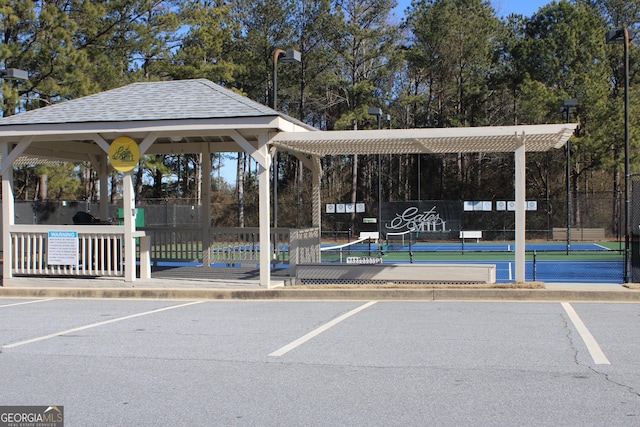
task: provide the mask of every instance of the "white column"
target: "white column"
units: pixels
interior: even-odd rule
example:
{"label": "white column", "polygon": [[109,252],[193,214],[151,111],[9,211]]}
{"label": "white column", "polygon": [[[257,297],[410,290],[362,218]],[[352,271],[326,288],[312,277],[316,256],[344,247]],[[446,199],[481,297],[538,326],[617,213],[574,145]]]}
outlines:
{"label": "white column", "polygon": [[[11,269],[13,258],[10,231],[11,226],[15,224],[14,205],[13,178],[13,167],[4,167],[2,175],[2,232],[3,254],[3,279],[10,279],[12,276]],[[0,148],[3,161],[8,160],[9,148],[9,142],[1,142]]]}
{"label": "white column", "polygon": [[211,224],[211,179],[212,167],[210,145],[204,142],[202,152],[203,159],[201,168],[202,174],[202,193],[200,198],[201,202],[201,229],[202,239],[203,261],[203,267],[210,267],[211,262],[210,253],[210,232],[209,232]]}
{"label": "white column", "polygon": [[2,221],[3,279],[10,279],[12,276],[11,269],[13,262],[13,256],[10,231],[15,222],[14,180],[13,173],[13,165],[15,161],[27,148],[33,139],[33,136],[22,137],[16,146],[6,141],[0,142],[2,186]]}
{"label": "white column", "polygon": [[136,213],[134,193],[133,182],[133,171],[124,173],[123,180],[123,206],[124,228],[124,255],[125,265],[124,267],[125,281],[135,281],[136,277],[136,264],[135,239],[133,235],[135,231],[135,217]]}
{"label": "white column", "polygon": [[260,285],[269,288],[270,284],[271,245],[270,238],[270,171],[272,160],[269,150],[269,142],[272,135],[268,134],[262,134],[258,136],[258,145],[257,149],[236,131],[229,131],[229,136],[231,136],[237,144],[257,162],[259,166],[258,174],[259,182],[259,210],[260,232]]}
{"label": "white column", "polygon": [[516,134],[515,155],[515,249],[515,281],[520,283],[525,282],[525,218],[526,214],[525,207],[526,202],[525,157],[525,136],[523,132],[521,138]]}
{"label": "white column", "polygon": [[270,228],[270,176],[271,156],[268,149],[268,135],[259,135],[258,152],[263,154],[259,156],[263,161],[259,163],[259,211],[260,233],[260,286],[270,288],[270,259],[271,255]]}

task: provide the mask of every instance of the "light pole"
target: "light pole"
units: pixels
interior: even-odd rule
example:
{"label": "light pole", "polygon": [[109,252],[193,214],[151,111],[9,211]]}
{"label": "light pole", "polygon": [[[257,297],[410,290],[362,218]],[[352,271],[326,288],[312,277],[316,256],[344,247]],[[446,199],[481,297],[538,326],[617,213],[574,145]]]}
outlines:
{"label": "light pole", "polygon": [[[274,51],[273,62],[273,82],[272,109],[277,110],[277,66],[278,62],[301,62],[301,52],[291,49],[285,51],[281,49],[277,49]],[[278,154],[277,150],[274,156],[273,167],[273,227],[277,229],[278,223],[278,204],[277,200],[278,194]]]}
{"label": "light pole", "polygon": [[606,44],[624,44],[624,111],[625,165],[625,219],[624,223],[625,233],[625,244],[624,283],[631,283],[630,248],[630,225],[631,209],[629,193],[630,193],[630,146],[629,123],[629,46],[630,38],[634,34],[628,28],[620,29],[607,31],[606,36]]}
{"label": "light pole", "polygon": [[[571,147],[570,140],[568,140],[566,146],[566,177],[567,199],[567,236],[566,253],[569,254],[571,243],[571,239],[570,235],[571,229],[571,168],[570,164],[571,156]],[[566,123],[569,123],[571,111],[577,107],[578,103],[577,99],[567,99],[563,101],[563,107],[560,112],[566,114]]]}

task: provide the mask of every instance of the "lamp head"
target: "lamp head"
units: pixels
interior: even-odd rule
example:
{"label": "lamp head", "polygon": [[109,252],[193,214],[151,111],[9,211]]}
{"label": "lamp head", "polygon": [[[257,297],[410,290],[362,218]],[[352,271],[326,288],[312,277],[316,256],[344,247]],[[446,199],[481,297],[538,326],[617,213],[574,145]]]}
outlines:
{"label": "lamp head", "polygon": [[293,49],[289,49],[285,52],[280,52],[278,58],[280,62],[301,62],[301,53],[298,51]]}
{"label": "lamp head", "polygon": [[380,116],[382,115],[382,111],[381,108],[374,107],[370,107],[368,110],[368,114],[371,115],[376,116]]}
{"label": "lamp head", "polygon": [[606,36],[606,43],[609,44],[620,44],[624,43],[624,30],[622,29],[613,29],[615,30],[611,30],[607,31]]}
{"label": "lamp head", "polygon": [[12,68],[6,68],[8,69],[0,70],[0,78],[6,79],[9,80],[27,80],[28,78],[28,72],[20,69]]}
{"label": "lamp head", "polygon": [[625,33],[626,31],[628,40],[632,40],[637,32],[636,30],[627,28],[622,29],[616,29],[607,31],[605,39],[607,44],[625,44]]}

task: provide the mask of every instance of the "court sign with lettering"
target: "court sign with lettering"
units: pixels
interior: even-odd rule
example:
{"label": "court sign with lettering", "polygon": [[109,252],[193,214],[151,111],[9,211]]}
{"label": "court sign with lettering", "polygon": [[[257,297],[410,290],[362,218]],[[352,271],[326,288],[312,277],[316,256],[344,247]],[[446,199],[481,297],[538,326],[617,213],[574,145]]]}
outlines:
{"label": "court sign with lettering", "polygon": [[47,261],[48,265],[78,265],[78,231],[49,231],[47,241]]}

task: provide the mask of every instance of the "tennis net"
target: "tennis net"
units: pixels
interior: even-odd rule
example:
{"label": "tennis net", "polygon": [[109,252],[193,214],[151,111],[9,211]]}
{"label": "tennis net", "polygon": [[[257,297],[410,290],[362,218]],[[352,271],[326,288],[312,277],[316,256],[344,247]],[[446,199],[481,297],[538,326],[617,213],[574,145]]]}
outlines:
{"label": "tennis net", "polygon": [[411,250],[412,246],[416,240],[416,229],[411,229],[401,232],[389,232],[386,234],[386,238],[388,250],[398,250],[407,249]]}
{"label": "tennis net", "polygon": [[359,264],[372,264],[382,262],[378,255],[378,245],[373,244],[374,239],[368,238],[362,238],[353,242],[321,248],[321,252],[322,262],[354,263]]}

